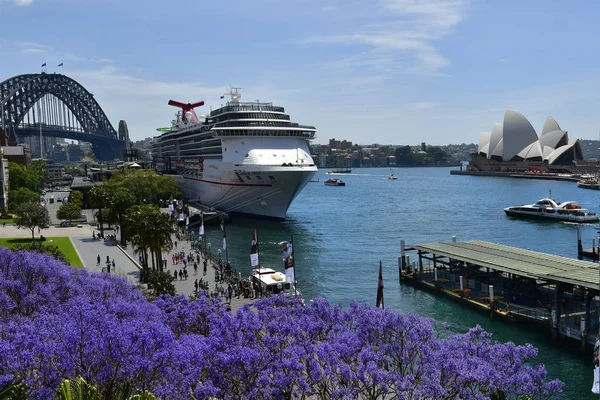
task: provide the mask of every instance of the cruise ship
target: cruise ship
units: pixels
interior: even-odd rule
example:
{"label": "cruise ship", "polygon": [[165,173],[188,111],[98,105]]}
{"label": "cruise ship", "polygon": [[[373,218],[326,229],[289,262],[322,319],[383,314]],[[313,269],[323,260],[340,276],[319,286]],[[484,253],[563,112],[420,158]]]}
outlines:
{"label": "cruise ship", "polygon": [[317,169],[311,156],[308,144],[315,136],[317,128],[292,122],[283,107],[258,101],[242,103],[239,88],[232,87],[225,96],[229,96],[228,102],[206,116],[197,117],[194,108],[204,105],[203,101],[195,103],[182,103],[171,100],[168,104],[181,108],[170,128],[163,129],[164,133],[154,139],[152,150],[157,170],[175,174],[182,187],[183,195],[189,200],[217,210],[281,219],[285,218],[289,205],[316,173]]}

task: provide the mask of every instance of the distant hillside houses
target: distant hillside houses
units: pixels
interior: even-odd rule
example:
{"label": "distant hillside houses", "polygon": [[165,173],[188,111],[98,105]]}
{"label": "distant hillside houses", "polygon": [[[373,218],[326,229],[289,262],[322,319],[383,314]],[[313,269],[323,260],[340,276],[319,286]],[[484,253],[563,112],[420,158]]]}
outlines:
{"label": "distant hillside houses", "polygon": [[419,146],[397,145],[388,145],[374,144],[361,146],[345,140],[341,141],[331,138],[328,145],[311,145],[311,152],[316,165],[322,168],[349,168],[372,167],[388,167],[405,166],[409,167],[426,166],[437,166],[454,165],[458,162],[468,159],[471,154],[477,151],[477,144],[468,144],[441,146],[432,146],[422,142]]}

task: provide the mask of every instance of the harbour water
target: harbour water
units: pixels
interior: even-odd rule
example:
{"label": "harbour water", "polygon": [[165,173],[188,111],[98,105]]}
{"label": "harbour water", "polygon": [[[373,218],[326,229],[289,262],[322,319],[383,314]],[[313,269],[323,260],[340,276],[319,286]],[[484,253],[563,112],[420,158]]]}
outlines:
{"label": "harbour water", "polygon": [[[577,224],[531,221],[508,219],[502,209],[511,205],[530,204],[549,194],[562,201],[575,200],[586,209],[599,212],[600,192],[578,188],[575,182],[547,181],[491,177],[451,176],[448,168],[426,168],[394,169],[397,180],[388,180],[390,169],[354,169],[351,174],[336,175],[347,183],[345,187],[329,187],[322,183],[329,177],[323,169],[315,176],[320,182],[309,183],[292,205],[284,222],[258,220],[235,217],[227,228],[227,256],[234,267],[247,275],[250,271],[249,252],[253,230],[257,229],[260,246],[261,266],[270,266],[282,271],[282,250],[286,241],[294,234],[298,287],[306,299],[323,296],[332,303],[347,306],[352,300],[375,305],[379,260],[383,260],[386,308],[433,318],[440,324],[447,321],[450,332],[462,333],[479,323],[500,341],[512,341],[518,344],[531,343],[540,350],[536,362],[545,364],[550,377],[562,379],[567,385],[561,399],[598,398],[591,393],[593,371],[591,357],[583,357],[575,347],[557,347],[552,345],[549,332],[535,332],[530,329],[491,320],[485,315],[445,299],[399,283],[397,259],[402,238],[409,245],[451,240],[453,234],[460,241],[476,239],[576,258],[577,254]],[[219,227],[207,227],[206,234],[214,253],[222,246],[222,234]],[[584,225],[582,231],[584,247],[592,247],[592,239],[598,236],[594,225]]]}

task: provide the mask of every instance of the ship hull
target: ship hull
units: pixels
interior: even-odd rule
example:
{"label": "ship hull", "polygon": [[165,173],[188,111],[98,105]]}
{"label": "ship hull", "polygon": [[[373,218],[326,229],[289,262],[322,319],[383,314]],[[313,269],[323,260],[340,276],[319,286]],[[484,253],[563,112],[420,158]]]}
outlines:
{"label": "ship hull", "polygon": [[220,162],[207,165],[202,176],[183,176],[182,189],[184,196],[189,200],[221,211],[280,219],[284,219],[291,203],[317,172],[317,168],[313,166],[307,167],[257,166],[235,166],[230,163]]}

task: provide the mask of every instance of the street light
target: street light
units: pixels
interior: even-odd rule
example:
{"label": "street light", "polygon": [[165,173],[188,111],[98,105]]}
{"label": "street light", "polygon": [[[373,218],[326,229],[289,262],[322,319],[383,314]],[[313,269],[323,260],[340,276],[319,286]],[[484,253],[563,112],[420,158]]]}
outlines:
{"label": "street light", "polygon": [[209,241],[208,246],[208,255],[210,259],[211,251],[211,244]]}
{"label": "street light", "polygon": [[221,253],[222,251],[219,247],[218,252],[219,263],[220,261],[221,263]]}

